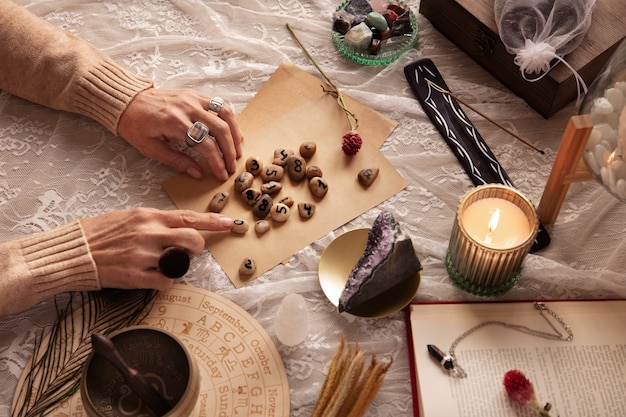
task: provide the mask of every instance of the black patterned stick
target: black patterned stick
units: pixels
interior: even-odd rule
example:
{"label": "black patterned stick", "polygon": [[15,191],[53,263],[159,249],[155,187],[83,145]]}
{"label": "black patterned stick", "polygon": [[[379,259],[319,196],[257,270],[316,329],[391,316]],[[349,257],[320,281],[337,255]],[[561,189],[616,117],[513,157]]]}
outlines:
{"label": "black patterned stick", "polygon": [[[450,91],[435,65],[430,59],[422,59],[405,66],[404,72],[410,86],[425,112],[437,129],[461,164],[475,186],[492,183],[496,183],[514,187],[513,183],[469,118],[465,114],[457,101],[446,91]],[[536,251],[547,247],[550,242],[550,237],[544,226],[540,224],[538,234],[531,251]]]}

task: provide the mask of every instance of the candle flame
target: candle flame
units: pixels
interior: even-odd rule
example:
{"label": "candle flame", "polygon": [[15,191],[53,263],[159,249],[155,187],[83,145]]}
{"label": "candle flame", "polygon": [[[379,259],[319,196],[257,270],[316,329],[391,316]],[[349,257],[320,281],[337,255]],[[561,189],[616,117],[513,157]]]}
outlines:
{"label": "candle flame", "polygon": [[607,164],[611,164],[611,163],[615,158],[617,150],[616,148],[609,156],[607,159]]}
{"label": "candle flame", "polygon": [[500,215],[500,209],[495,209],[488,224],[488,228],[489,232],[493,232],[496,228],[498,226]]}

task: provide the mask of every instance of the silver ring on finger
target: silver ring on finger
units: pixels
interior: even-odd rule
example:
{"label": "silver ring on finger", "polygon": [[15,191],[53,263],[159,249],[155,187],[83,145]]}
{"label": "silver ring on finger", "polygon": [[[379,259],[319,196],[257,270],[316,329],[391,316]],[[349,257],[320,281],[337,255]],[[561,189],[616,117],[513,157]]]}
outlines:
{"label": "silver ring on finger", "polygon": [[224,99],[216,96],[211,99],[208,106],[208,111],[210,111],[218,115],[221,111],[224,105]]}
{"label": "silver ring on finger", "polygon": [[186,144],[190,147],[196,146],[202,142],[209,134],[209,128],[203,123],[197,120],[187,131],[187,135]]}

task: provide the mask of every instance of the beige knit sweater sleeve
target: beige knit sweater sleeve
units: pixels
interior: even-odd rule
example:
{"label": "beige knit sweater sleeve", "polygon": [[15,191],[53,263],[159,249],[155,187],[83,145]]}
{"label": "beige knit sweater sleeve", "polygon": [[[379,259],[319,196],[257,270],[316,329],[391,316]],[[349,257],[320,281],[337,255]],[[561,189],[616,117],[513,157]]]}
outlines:
{"label": "beige knit sweater sleeve", "polygon": [[53,295],[67,291],[87,291],[100,289],[95,264],[91,256],[80,225],[77,220],[66,226],[0,245],[0,293],[0,317],[24,310]]}
{"label": "beige knit sweater sleeve", "polygon": [[[81,114],[97,121],[116,135],[120,116],[137,93],[151,87],[152,83],[148,80],[134,76],[114,63],[111,59],[90,44],[46,22],[19,6],[7,0],[0,0],[0,89],[34,102],[53,108]],[[0,317],[24,310],[55,294],[70,291],[94,290],[101,289],[97,271],[79,222],[74,222],[58,229],[0,245]]]}
{"label": "beige knit sweater sleeve", "polygon": [[133,75],[119,66],[106,55],[89,43],[80,39],[66,31],[56,27],[35,16],[24,8],[6,0],[0,0],[0,88],[19,97],[53,108],[81,114],[98,121],[115,135],[120,117],[128,104],[137,93],[153,86],[151,81]]}

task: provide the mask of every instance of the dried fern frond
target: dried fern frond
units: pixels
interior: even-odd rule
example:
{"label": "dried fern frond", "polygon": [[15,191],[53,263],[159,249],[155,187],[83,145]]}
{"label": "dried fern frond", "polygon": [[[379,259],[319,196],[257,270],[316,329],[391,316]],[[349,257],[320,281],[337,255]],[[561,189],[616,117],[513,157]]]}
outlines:
{"label": "dried fern frond", "polygon": [[[98,292],[80,293],[72,293],[70,299],[64,307],[57,306],[57,319],[46,336],[43,335],[47,329],[43,330],[36,340],[33,354],[20,379],[12,404],[11,417],[41,417],[52,411],[57,404],[75,393],[79,387],[82,368],[91,351],[90,335],[95,332],[106,334],[141,322],[148,313],[149,307],[157,292],[152,290],[103,290]],[[80,297],[80,306],[76,307],[76,297]]]}

